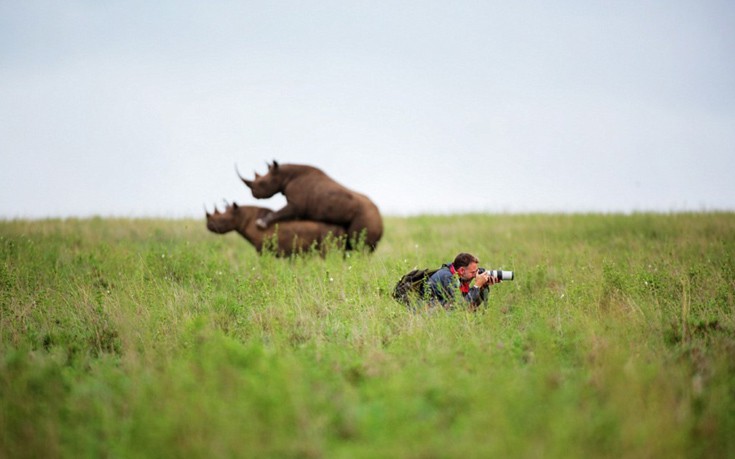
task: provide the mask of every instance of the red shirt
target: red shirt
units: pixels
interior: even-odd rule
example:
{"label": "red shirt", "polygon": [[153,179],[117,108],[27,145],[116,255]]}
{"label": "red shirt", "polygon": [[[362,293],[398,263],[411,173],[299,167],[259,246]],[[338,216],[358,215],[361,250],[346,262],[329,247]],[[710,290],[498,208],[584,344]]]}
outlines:
{"label": "red shirt", "polygon": [[[469,293],[470,285],[471,280],[465,281],[460,278],[459,277],[460,283],[460,291],[461,291],[463,295],[465,295]],[[453,265],[450,265],[449,267],[452,275],[458,275],[458,274]]]}

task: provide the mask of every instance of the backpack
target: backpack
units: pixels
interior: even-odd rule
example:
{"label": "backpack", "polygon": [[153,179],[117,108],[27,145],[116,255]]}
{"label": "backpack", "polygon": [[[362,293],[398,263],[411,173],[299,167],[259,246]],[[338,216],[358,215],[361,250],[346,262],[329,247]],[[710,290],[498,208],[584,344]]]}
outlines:
{"label": "backpack", "polygon": [[395,287],[392,295],[394,299],[409,306],[411,301],[417,298],[423,298],[426,294],[425,289],[426,283],[430,277],[440,269],[415,269],[401,277]]}

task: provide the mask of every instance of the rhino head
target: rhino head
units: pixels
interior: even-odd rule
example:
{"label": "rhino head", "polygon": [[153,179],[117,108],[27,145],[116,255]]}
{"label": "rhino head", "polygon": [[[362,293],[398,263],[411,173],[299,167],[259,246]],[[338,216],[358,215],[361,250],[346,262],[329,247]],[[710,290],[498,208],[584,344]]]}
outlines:
{"label": "rhino head", "polygon": [[248,180],[241,176],[236,167],[236,171],[239,177],[247,187],[251,190],[253,197],[258,199],[269,198],[279,192],[283,191],[286,177],[282,172],[278,163],[274,160],[272,164],[268,164],[268,173],[262,176],[255,172],[255,176],[254,180]]}
{"label": "rhino head", "polygon": [[210,214],[205,208],[206,218],[207,229],[215,233],[222,234],[237,229],[241,218],[238,204],[234,203],[230,205],[226,205],[224,212],[220,212],[215,204],[215,208],[214,213]]}

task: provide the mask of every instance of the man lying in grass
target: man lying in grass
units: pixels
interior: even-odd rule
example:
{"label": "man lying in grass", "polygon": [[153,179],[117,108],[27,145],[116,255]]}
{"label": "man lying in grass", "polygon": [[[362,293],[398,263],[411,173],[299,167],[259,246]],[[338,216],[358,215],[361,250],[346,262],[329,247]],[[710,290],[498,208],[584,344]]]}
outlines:
{"label": "man lying in grass", "polygon": [[[480,272],[478,265],[479,261],[474,255],[467,253],[459,253],[452,263],[443,264],[441,268],[428,278],[430,301],[437,301],[446,309],[452,309],[456,304],[464,302],[470,310],[475,310],[483,303],[487,301],[490,286],[501,281],[495,276],[491,276],[489,271]],[[474,286],[470,285],[474,278]]]}

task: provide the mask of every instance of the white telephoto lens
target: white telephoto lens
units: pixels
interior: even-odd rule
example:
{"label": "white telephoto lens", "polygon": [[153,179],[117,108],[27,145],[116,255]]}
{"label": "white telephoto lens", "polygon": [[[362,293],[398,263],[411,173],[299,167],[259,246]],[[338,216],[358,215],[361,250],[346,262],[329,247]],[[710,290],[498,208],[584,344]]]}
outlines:
{"label": "white telephoto lens", "polygon": [[513,280],[514,278],[514,271],[493,270],[489,272],[491,276],[496,277],[501,280]]}

